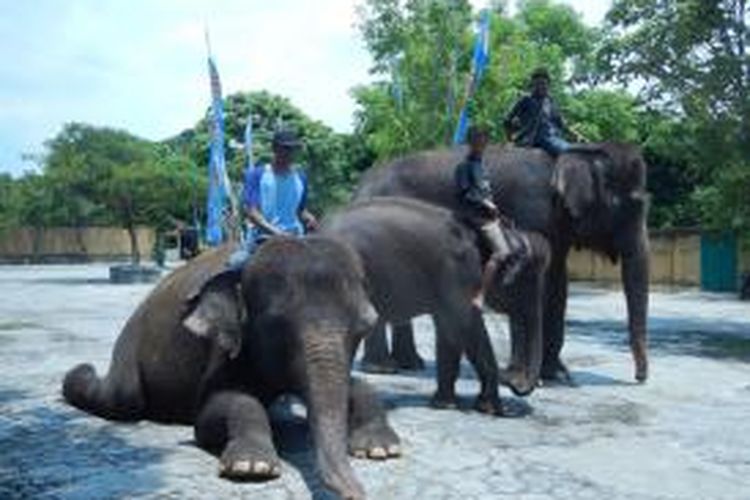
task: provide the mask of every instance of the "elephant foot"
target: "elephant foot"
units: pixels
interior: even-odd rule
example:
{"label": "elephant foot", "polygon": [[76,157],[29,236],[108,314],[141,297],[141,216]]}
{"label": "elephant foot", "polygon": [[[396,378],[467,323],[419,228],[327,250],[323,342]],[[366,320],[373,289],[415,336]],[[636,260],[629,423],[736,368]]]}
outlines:
{"label": "elephant foot", "polygon": [[474,409],[479,412],[484,414],[496,416],[505,416],[505,411],[503,405],[499,397],[496,394],[490,397],[481,395],[479,395],[476,400],[474,405]]}
{"label": "elephant foot", "polygon": [[561,385],[571,387],[576,387],[577,385],[574,381],[567,367],[561,362],[557,361],[555,365],[551,367],[543,367],[541,371],[541,378],[543,381],[543,385]]}
{"label": "elephant foot", "polygon": [[416,353],[410,353],[403,355],[394,355],[395,361],[396,366],[397,365],[398,369],[412,371],[420,371],[424,370],[425,366],[424,360]]}
{"label": "elephant foot", "polygon": [[439,410],[448,409],[458,409],[458,404],[455,395],[442,395],[436,392],[430,400],[430,406],[435,409],[441,409]]}
{"label": "elephant foot", "polygon": [[373,360],[363,359],[360,364],[360,370],[366,373],[377,374],[394,374],[398,372],[398,365],[392,358],[388,358],[384,360]]}
{"label": "elephant foot", "polygon": [[387,424],[380,422],[373,422],[351,430],[349,438],[349,453],[356,458],[378,460],[384,460],[401,456],[402,451],[399,438],[395,432]]}
{"label": "elephant foot", "polygon": [[278,478],[281,474],[281,466],[275,451],[267,451],[254,449],[250,443],[235,440],[230,442],[226,447],[220,458],[219,475],[230,480],[241,481],[263,481]]}

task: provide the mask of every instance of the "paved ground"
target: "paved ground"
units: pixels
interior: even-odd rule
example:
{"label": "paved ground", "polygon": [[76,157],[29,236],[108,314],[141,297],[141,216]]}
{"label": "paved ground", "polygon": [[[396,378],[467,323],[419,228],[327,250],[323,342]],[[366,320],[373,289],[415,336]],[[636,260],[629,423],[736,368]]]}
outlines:
{"label": "paved ground", "polygon": [[[659,291],[652,293],[652,374],[647,386],[632,384],[631,363],[625,341],[623,300],[619,292],[575,285],[571,299],[565,355],[579,388],[544,388],[527,399],[532,414],[518,419],[491,418],[468,411],[433,411],[425,405],[434,386],[434,362],[424,374],[369,377],[392,407],[390,419],[403,439],[404,458],[384,463],[355,461],[355,470],[372,498],[551,499],[748,499],[750,494],[750,304],[690,291]],[[132,425],[110,423],[73,410],[62,403],[58,392],[64,372],[79,361],[93,361],[99,370],[105,370],[113,342],[123,322],[149,289],[148,285],[108,285],[105,266],[0,267],[0,498],[310,498],[325,498],[314,473],[304,421],[285,410],[275,429],[285,462],[283,479],[263,484],[235,484],[216,478],[216,459],[193,446],[191,428],[143,423]],[[429,360],[434,359],[430,322],[419,320],[420,349]],[[499,316],[487,318],[500,352],[505,352],[505,321]],[[464,369],[460,386],[467,408],[477,387],[470,369]]]}

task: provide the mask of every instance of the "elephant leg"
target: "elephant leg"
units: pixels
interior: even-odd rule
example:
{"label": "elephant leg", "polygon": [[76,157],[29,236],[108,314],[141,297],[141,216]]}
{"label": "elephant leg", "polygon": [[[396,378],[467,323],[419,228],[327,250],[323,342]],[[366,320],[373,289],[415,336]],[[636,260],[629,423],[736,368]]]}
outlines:
{"label": "elephant leg", "polygon": [[468,358],[475,370],[480,381],[480,392],[475,403],[475,408],[483,413],[502,415],[502,405],[498,394],[499,372],[498,365],[481,312],[478,307],[470,307],[470,316],[463,331],[464,348]]}
{"label": "elephant leg", "polygon": [[453,409],[457,408],[455,389],[455,383],[458,377],[463,346],[458,340],[457,336],[459,329],[454,321],[449,321],[443,314],[434,316],[436,336],[437,380],[437,390],[430,401],[433,407],[441,409]]}
{"label": "elephant leg", "polygon": [[378,321],[377,325],[369,335],[365,338],[364,345],[364,353],[361,365],[362,371],[369,373],[397,373],[396,363],[391,356],[389,352],[387,341],[386,331],[384,322]]}
{"label": "elephant leg", "polygon": [[425,366],[424,362],[417,351],[415,344],[413,326],[410,322],[399,324],[392,324],[393,357],[398,367],[405,370],[423,370]]}
{"label": "elephant leg", "polygon": [[235,391],[224,391],[211,395],[201,410],[195,422],[194,431],[197,443],[202,447],[220,455],[220,465],[219,472],[221,476],[237,480],[260,480],[278,477],[281,472],[281,465],[272,440],[271,427],[266,410],[258,400],[247,394]]}
{"label": "elephant leg", "polygon": [[547,381],[556,381],[571,385],[572,379],[566,367],[561,361],[560,356],[564,341],[565,318],[568,290],[568,281],[566,263],[567,252],[560,252],[564,254],[556,256],[551,264],[546,288],[545,307],[543,325],[543,355],[541,371],[541,378]]}
{"label": "elephant leg", "polygon": [[349,417],[348,421],[349,435],[348,441],[350,454],[358,458],[367,458],[379,460],[400,456],[401,452],[400,441],[397,435],[388,422],[384,408],[371,386],[361,379],[352,378],[349,399]]}

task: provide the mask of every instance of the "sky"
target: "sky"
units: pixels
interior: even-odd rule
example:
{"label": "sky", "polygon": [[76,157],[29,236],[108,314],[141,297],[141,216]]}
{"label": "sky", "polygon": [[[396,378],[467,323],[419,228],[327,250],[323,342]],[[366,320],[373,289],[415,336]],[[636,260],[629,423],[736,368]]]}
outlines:
{"label": "sky", "polygon": [[[0,0],[0,146],[0,172],[17,176],[36,167],[34,159],[44,152],[44,142],[59,132],[65,123],[75,121],[124,129],[150,140],[160,140],[193,126],[204,113],[209,101],[206,61],[205,26],[209,28],[212,51],[219,70],[225,95],[239,91],[268,90],[287,97],[307,114],[341,132],[351,131],[355,104],[349,91],[356,85],[369,82],[371,60],[355,27],[358,0]],[[582,14],[585,21],[593,25],[602,19],[611,0],[564,0]],[[471,0],[475,7],[485,7],[489,1]]]}

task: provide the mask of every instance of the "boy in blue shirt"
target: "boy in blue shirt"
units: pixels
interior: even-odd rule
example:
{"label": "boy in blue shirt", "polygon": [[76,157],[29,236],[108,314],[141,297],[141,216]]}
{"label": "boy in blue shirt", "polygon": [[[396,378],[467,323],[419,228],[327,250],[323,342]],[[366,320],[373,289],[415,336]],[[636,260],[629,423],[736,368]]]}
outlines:
{"label": "boy in blue shirt", "polygon": [[491,285],[493,278],[497,271],[502,272],[502,283],[506,285],[512,282],[525,264],[529,253],[528,244],[523,235],[510,229],[512,225],[509,219],[501,215],[492,198],[492,191],[483,167],[483,154],[489,139],[489,133],[484,129],[472,126],[467,133],[469,149],[467,156],[456,168],[454,173],[455,185],[462,215],[467,222],[478,230],[492,251],[492,254],[484,270],[481,293],[477,298],[477,304],[481,305],[483,296]]}
{"label": "boy in blue shirt", "polygon": [[252,229],[247,236],[242,248],[230,256],[230,267],[240,267],[253,252],[256,246],[271,236],[281,234],[303,235],[308,231],[315,230],[318,224],[316,219],[306,208],[308,184],[305,174],[292,162],[295,153],[303,146],[292,130],[282,130],[275,133],[272,141],[273,157],[271,164],[248,168],[245,174],[242,205],[244,214],[252,225]]}

